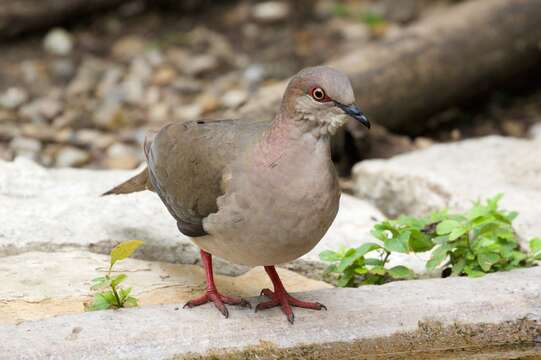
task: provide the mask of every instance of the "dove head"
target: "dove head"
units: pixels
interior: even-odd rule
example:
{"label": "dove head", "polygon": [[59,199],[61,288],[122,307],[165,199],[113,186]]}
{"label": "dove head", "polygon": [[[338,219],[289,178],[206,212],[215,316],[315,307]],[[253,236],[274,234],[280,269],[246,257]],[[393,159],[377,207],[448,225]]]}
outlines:
{"label": "dove head", "polygon": [[370,124],[367,118],[354,103],[355,99],[351,83],[347,76],[341,72],[326,66],[317,66],[303,69],[291,79],[282,100],[281,111],[282,115],[299,122],[303,127],[320,135],[328,134],[332,135],[351,117],[369,128]]}

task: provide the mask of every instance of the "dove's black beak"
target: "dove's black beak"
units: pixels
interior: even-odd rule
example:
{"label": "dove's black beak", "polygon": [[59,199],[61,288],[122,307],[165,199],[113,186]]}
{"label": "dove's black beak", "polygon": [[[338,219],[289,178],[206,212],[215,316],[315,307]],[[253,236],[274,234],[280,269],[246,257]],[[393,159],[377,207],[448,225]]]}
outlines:
{"label": "dove's black beak", "polygon": [[355,119],[368,128],[372,127],[371,126],[369,120],[357,106],[353,104],[351,105],[345,105],[339,102],[335,101],[334,100],[335,105],[341,109],[348,115]]}

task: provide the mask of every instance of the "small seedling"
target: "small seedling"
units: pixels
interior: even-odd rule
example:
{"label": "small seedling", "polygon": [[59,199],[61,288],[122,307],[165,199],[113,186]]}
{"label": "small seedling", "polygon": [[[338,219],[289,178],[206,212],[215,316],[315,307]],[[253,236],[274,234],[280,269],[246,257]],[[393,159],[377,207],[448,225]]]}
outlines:
{"label": "small seedling", "polygon": [[[337,285],[341,287],[354,287],[367,284],[381,284],[394,279],[412,278],[416,275],[405,266],[385,267],[392,252],[407,253],[425,252],[433,249],[430,260],[425,264],[428,271],[439,269],[444,274],[461,276],[478,277],[490,272],[510,270],[514,268],[530,266],[537,260],[541,260],[541,238],[535,238],[529,241],[530,255],[520,249],[517,236],[512,227],[512,222],[519,214],[515,212],[510,212],[500,209],[498,204],[503,195],[499,194],[483,203],[476,201],[470,210],[461,214],[451,214],[446,210],[435,212],[427,217],[419,218],[403,216],[395,220],[386,220],[373,226],[372,234],[381,243],[367,243],[357,248],[343,249],[337,252],[328,250],[321,253],[319,258],[331,263],[325,272],[338,274]],[[377,253],[377,258],[368,256]]]}
{"label": "small seedling", "polygon": [[127,275],[121,273],[112,277],[113,266],[119,261],[125,259],[133,254],[133,252],[144,243],[140,240],[131,240],[122,243],[113,248],[110,255],[110,263],[108,271],[106,275],[92,280],[93,284],[90,290],[97,291],[111,288],[109,290],[96,293],[91,303],[84,303],[85,311],[91,311],[111,309],[116,309],[126,307],[134,307],[138,305],[138,300],[130,295],[132,288],[122,288],[118,286],[127,279]]}

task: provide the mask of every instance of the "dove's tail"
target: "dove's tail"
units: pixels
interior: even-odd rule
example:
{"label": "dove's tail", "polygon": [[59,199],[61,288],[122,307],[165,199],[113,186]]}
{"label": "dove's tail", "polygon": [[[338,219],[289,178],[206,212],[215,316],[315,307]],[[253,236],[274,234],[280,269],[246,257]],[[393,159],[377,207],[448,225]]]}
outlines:
{"label": "dove's tail", "polygon": [[147,190],[153,190],[149,180],[148,175],[148,169],[146,168],[138,174],[108,191],[102,194],[102,196],[110,195],[115,194],[125,194]]}

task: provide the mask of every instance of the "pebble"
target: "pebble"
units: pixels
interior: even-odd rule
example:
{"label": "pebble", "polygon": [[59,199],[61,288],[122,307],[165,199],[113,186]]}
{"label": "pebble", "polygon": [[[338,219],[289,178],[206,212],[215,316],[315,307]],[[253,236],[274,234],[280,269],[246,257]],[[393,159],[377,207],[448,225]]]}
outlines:
{"label": "pebble", "polygon": [[105,133],[98,130],[92,129],[80,129],[75,133],[74,138],[75,143],[81,146],[88,146],[92,148],[102,150],[107,148],[112,145],[115,141],[114,136],[108,133]]}
{"label": "pebble", "polygon": [[146,45],[143,39],[135,36],[128,36],[123,38],[122,38],[115,43],[112,48],[112,55],[116,58],[122,60],[129,60],[136,56],[144,52]]}
{"label": "pebble", "polygon": [[139,150],[131,146],[124,144],[120,143],[116,143],[108,148],[107,152],[107,156],[104,161],[104,165],[109,168],[114,169],[133,169],[137,167],[141,161],[139,154]]}
{"label": "pebble", "polygon": [[176,79],[172,86],[175,90],[182,94],[192,94],[199,93],[203,89],[203,85],[198,81],[197,80],[185,77],[181,77]]}
{"label": "pebble", "polygon": [[236,108],[245,103],[248,97],[247,91],[234,89],[230,90],[225,93],[221,100],[223,105],[226,107],[232,108]]}
{"label": "pebble", "polygon": [[203,112],[202,107],[198,104],[189,104],[191,105],[180,106],[174,109],[174,113],[175,117],[182,121],[190,121],[197,120],[201,116]]}
{"label": "pebble", "polygon": [[93,121],[98,127],[113,130],[123,126],[126,122],[124,116],[122,106],[119,99],[114,97],[107,97],[99,106],[95,113],[93,117]]}
{"label": "pebble", "polygon": [[159,123],[164,122],[168,119],[170,114],[170,110],[168,105],[164,103],[159,103],[150,107],[148,111],[148,116],[150,121]]}
{"label": "pebble", "polygon": [[27,101],[29,97],[27,92],[23,89],[18,87],[10,87],[5,92],[0,95],[0,107],[7,109],[14,109],[18,107]]}
{"label": "pebble", "polygon": [[26,137],[18,136],[13,138],[10,143],[10,147],[14,152],[16,156],[24,157],[29,159],[36,160],[42,148],[41,142],[35,139],[30,138]]}
{"label": "pebble", "polygon": [[204,73],[206,73],[216,69],[219,64],[218,60],[215,56],[208,54],[203,55],[198,55],[193,57],[183,68],[184,72],[188,75],[193,76],[198,76]]}
{"label": "pebble", "polygon": [[56,158],[55,165],[59,167],[78,167],[84,165],[89,162],[91,158],[89,154],[85,151],[75,147],[69,146],[63,148],[57,153]]}
{"label": "pebble", "polygon": [[168,85],[172,83],[176,79],[177,75],[176,71],[171,67],[167,66],[165,66],[157,69],[157,71],[153,74],[152,81],[153,84],[160,86]]}
{"label": "pebble", "polygon": [[49,31],[45,37],[43,45],[45,50],[50,53],[54,55],[66,56],[70,54],[73,48],[73,40],[71,34],[65,30],[60,28],[56,28]]}
{"label": "pebble", "polygon": [[63,105],[59,100],[47,97],[41,98],[21,107],[19,111],[20,116],[27,118],[35,122],[42,122],[52,119],[61,113]]}
{"label": "pebble", "polygon": [[75,77],[68,86],[67,91],[68,95],[79,95],[85,93],[91,92],[107,67],[107,64],[99,60],[92,58],[83,61],[79,68]]}
{"label": "pebble", "polygon": [[252,10],[252,14],[255,19],[262,22],[269,23],[276,22],[285,19],[289,15],[290,9],[288,3],[284,2],[276,1],[265,1],[267,2],[262,2],[255,5]]}

